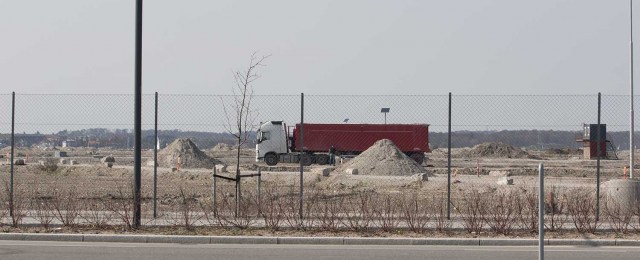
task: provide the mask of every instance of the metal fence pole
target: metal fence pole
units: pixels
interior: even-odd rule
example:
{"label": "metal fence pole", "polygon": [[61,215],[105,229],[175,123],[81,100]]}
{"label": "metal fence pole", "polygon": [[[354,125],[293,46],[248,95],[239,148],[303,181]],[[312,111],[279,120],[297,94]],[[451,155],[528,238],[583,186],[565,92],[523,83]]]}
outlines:
{"label": "metal fence pole", "polygon": [[598,93],[598,98],[597,129],[597,133],[596,141],[597,145],[596,149],[597,155],[596,180],[597,183],[596,188],[596,221],[599,221],[600,209],[600,164],[602,148],[601,147],[601,93]]}
{"label": "metal fence pole", "polygon": [[135,146],[134,153],[134,195],[133,201],[134,205],[133,212],[133,228],[139,228],[141,224],[141,196],[140,192],[141,188],[141,115],[142,75],[142,28],[143,0],[136,0],[136,19],[135,54],[135,101],[134,126],[135,138],[134,142]]}
{"label": "metal fence pole", "polygon": [[304,93],[301,93],[301,120],[300,125],[301,123],[300,130],[300,149],[301,147],[300,156],[300,179],[299,202],[299,216],[301,220],[303,217],[303,195],[304,190],[303,169],[304,167],[302,157],[303,159],[304,153]]}
{"label": "metal fence pole", "polygon": [[634,179],[635,148],[634,141],[634,126],[634,88],[634,59],[633,36],[633,7],[632,0],[629,1],[630,6],[629,11],[630,9],[630,117],[629,146],[630,150],[629,161],[629,178]]}
{"label": "metal fence pole", "polygon": [[154,164],[153,197],[153,217],[157,219],[157,162],[157,155],[159,147],[158,132],[158,92],[155,92],[155,107],[154,134],[154,142],[155,140],[154,148],[154,161],[153,159]]}
{"label": "metal fence pole", "polygon": [[544,192],[544,167],[541,162],[539,165],[539,221],[538,225],[539,235],[539,259],[544,260],[544,220],[545,206],[544,197],[545,199]]}
{"label": "metal fence pole", "polygon": [[10,166],[10,187],[9,202],[9,206],[10,216],[14,217],[14,168],[15,136],[15,92],[12,92],[12,108],[11,131],[11,143]]}
{"label": "metal fence pole", "polygon": [[452,95],[450,91],[449,93],[448,106],[448,137],[447,168],[448,175],[447,176],[447,219],[451,221],[451,139],[452,117],[452,103]]}

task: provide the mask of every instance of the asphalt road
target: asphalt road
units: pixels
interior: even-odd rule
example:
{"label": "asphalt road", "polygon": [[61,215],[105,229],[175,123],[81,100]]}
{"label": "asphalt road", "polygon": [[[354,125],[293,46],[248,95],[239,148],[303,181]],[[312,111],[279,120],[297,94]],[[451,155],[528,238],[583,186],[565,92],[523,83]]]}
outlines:
{"label": "asphalt road", "polygon": [[[190,259],[228,259],[232,260],[241,259],[279,260],[286,259],[350,259],[385,260],[392,259],[396,260],[405,259],[486,259],[490,260],[511,259],[537,259],[537,247],[528,246],[524,247],[516,246],[495,247],[491,246],[350,246],[342,245],[338,246],[320,245],[197,245],[163,244],[111,243],[63,242],[0,241],[0,259],[6,260],[59,259],[132,259],[140,260],[145,259],[161,260]],[[545,255],[545,259],[636,259],[640,251],[639,247],[585,247],[547,246]]]}

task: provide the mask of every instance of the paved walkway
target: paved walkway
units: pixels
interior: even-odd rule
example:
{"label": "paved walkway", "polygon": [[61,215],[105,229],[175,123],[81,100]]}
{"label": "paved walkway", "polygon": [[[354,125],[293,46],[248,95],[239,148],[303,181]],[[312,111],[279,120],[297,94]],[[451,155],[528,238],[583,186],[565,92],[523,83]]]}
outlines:
{"label": "paved walkway", "polygon": [[[331,245],[454,245],[477,246],[527,246],[538,245],[538,239],[485,238],[375,238],[353,237],[271,237],[249,236],[195,236],[163,235],[130,235],[108,234],[46,234],[24,233],[0,233],[0,240],[35,241],[58,241],[81,242],[99,242],[164,243],[197,244],[284,244]],[[640,240],[618,239],[545,239],[545,245],[562,246],[640,246]]]}

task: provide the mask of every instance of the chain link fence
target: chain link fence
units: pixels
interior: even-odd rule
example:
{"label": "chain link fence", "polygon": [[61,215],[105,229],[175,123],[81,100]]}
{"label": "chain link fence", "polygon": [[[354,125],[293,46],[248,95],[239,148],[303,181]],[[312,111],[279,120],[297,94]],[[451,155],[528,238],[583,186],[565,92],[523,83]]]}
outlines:
{"label": "chain link fence", "polygon": [[[475,233],[486,228],[504,234],[518,228],[536,230],[537,170],[540,163],[545,164],[548,209],[552,222],[547,228],[574,228],[588,231],[594,219],[603,218],[613,224],[609,208],[598,203],[607,191],[599,192],[597,183],[624,178],[629,156],[629,96],[601,96],[601,123],[606,125],[606,138],[600,163],[592,156],[590,140],[585,138],[584,125],[598,124],[598,95],[546,96],[525,96],[413,95],[401,96],[277,95],[251,96],[249,106],[238,106],[237,96],[177,95],[143,95],[142,140],[142,175],[143,225],[205,225],[247,227],[347,229],[359,231],[376,228],[387,231],[400,228],[413,230],[461,228]],[[15,106],[15,142],[11,143],[11,95],[1,95],[0,131],[3,156],[7,156],[13,143],[16,158],[24,160],[26,165],[15,165],[13,174],[8,160],[2,165],[3,193],[5,220],[15,225],[23,222],[102,225],[111,224],[131,225],[133,164],[133,95],[33,95],[17,94]],[[237,121],[239,109],[249,107],[248,120]],[[640,213],[635,211],[625,226],[629,229]],[[586,226],[574,224],[582,214],[588,221]],[[585,198],[585,208],[577,209],[574,202]],[[269,157],[268,149],[276,149],[278,157]],[[428,126],[428,141],[419,131]],[[299,130],[302,119],[307,130]],[[373,142],[387,138],[392,142]]]}

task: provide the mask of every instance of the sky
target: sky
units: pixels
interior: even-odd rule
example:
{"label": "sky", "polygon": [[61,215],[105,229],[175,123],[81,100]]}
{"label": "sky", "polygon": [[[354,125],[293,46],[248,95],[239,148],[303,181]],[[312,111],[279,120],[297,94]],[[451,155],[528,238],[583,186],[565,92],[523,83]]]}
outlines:
{"label": "sky", "polygon": [[[488,94],[509,95],[580,95],[585,94],[628,95],[630,82],[629,45],[630,37],[629,0],[460,0],[456,1],[406,0],[333,0],[311,1],[289,0],[181,0],[148,0],[144,2],[143,57],[143,93],[210,95],[232,94],[234,71],[246,69],[251,54],[271,55],[259,71],[261,78],[254,83],[255,95],[295,95],[301,93],[312,95],[443,95],[448,93],[472,95]],[[135,0],[0,0],[0,94],[15,92],[27,94],[132,94],[134,90],[134,52]],[[640,28],[639,14],[634,28]],[[639,3],[634,6],[634,12],[640,11]]]}

